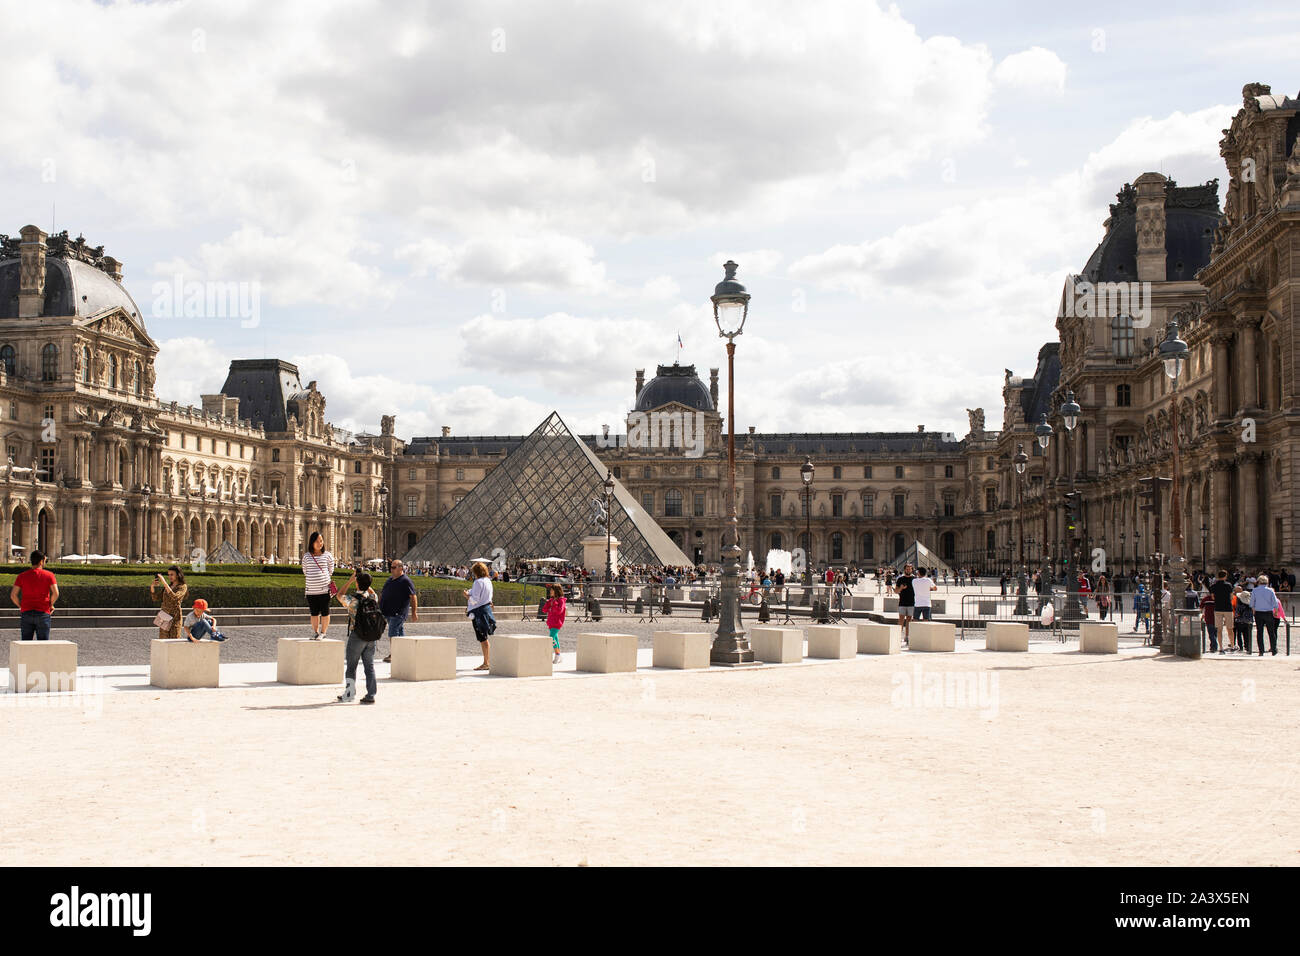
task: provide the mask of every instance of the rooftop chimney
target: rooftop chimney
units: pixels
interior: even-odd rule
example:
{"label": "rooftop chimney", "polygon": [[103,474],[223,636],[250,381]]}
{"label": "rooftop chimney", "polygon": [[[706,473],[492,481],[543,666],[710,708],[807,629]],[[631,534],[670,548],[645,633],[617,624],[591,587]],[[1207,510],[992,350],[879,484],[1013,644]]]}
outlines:
{"label": "rooftop chimney", "polygon": [[715,412],[717,410],[719,397],[719,388],[718,384],[719,368],[710,368],[710,393]]}
{"label": "rooftop chimney", "polygon": [[441,427],[441,437],[446,438],[451,435],[451,428],[445,425]]}
{"label": "rooftop chimney", "polygon": [[43,313],[45,282],[46,234],[33,224],[21,228],[20,263],[19,318],[39,317]]}
{"label": "rooftop chimney", "polygon": [[1167,275],[1166,224],[1165,202],[1166,196],[1166,178],[1159,173],[1147,172],[1138,177],[1134,184],[1137,192],[1136,230],[1137,234],[1137,281],[1164,281]]}
{"label": "rooftop chimney", "polygon": [[109,256],[104,256],[101,261],[101,269],[118,283],[122,283],[122,263],[113,257]]}

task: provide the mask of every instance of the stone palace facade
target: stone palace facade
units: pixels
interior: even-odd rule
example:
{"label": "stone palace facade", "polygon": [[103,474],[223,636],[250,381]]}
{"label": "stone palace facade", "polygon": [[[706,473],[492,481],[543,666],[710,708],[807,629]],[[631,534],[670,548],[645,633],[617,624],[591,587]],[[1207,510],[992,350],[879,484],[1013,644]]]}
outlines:
{"label": "stone palace facade", "polygon": [[[1220,145],[1230,183],[1222,212],[1216,182],[1183,187],[1157,173],[1144,173],[1118,191],[1100,243],[1079,274],[1068,279],[1054,319],[1058,340],[1043,345],[1032,377],[1005,374],[1002,430],[985,430],[983,409],[970,409],[966,436],[934,432],[789,434],[737,429],[737,479],[742,547],[761,562],[768,549],[806,546],[816,563],[872,565],[889,561],[917,539],[947,562],[989,569],[1062,558],[1067,549],[1105,549],[1110,565],[1127,567],[1170,544],[1168,500],[1161,542],[1137,501],[1138,477],[1171,474],[1170,384],[1155,350],[1174,318],[1192,353],[1178,385],[1182,519],[1186,554],[1198,563],[1203,541],[1208,564],[1297,564],[1300,454],[1300,202],[1299,101],[1251,83]],[[122,264],[97,247],[28,226],[15,238],[0,236],[0,395],[8,464],[0,474],[0,541],[9,560],[31,549],[182,560],[228,543],[250,558],[298,559],[310,530],[321,530],[339,558],[405,553],[518,443],[524,436],[396,436],[393,416],[383,418],[379,435],[345,433],[325,420],[325,397],[290,364],[276,359],[233,361],[222,391],[186,408],[154,395],[155,345],[122,281]],[[719,410],[717,369],[706,386],[691,366],[671,365],[647,380],[639,370],[625,428],[583,439],[690,558],[714,564],[720,561],[727,480],[725,424]],[[650,416],[690,430],[672,442],[628,441]],[[1073,536],[1067,535],[1063,495],[1072,488],[1083,496],[1083,517]],[[1069,390],[1083,409],[1068,440],[1057,411]],[[1041,455],[1032,431],[1045,412],[1056,435]],[[808,495],[799,474],[806,457],[817,469]],[[1022,478],[1011,467],[1020,444],[1030,460]],[[1132,301],[1107,293],[1129,287]]]}

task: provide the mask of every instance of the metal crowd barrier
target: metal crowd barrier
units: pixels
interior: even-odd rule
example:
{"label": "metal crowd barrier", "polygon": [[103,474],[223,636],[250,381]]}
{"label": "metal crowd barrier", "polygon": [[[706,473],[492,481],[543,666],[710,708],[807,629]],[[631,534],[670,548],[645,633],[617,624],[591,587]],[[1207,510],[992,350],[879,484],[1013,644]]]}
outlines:
{"label": "metal crowd barrier", "polygon": [[[1030,639],[1043,639],[1047,635],[1059,641],[1066,641],[1065,629],[1077,630],[1079,621],[1065,621],[1066,594],[1057,592],[1049,596],[1032,593],[1023,596],[963,595],[961,603],[961,618],[958,633],[960,639],[965,640],[967,629],[983,632],[988,623],[1002,621],[1028,624],[1030,631]],[[1050,602],[1053,607],[1053,618],[1050,625],[1042,625],[1041,618],[1043,609]]]}

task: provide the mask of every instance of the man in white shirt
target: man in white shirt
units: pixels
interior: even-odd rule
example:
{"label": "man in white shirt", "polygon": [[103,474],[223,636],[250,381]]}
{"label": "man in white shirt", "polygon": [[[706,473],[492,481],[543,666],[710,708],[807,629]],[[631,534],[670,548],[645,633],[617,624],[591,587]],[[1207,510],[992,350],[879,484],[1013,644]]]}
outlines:
{"label": "man in white shirt", "polygon": [[915,620],[932,620],[931,613],[932,606],[931,601],[931,592],[935,589],[935,585],[928,575],[928,570],[922,568],[912,583],[915,602]]}

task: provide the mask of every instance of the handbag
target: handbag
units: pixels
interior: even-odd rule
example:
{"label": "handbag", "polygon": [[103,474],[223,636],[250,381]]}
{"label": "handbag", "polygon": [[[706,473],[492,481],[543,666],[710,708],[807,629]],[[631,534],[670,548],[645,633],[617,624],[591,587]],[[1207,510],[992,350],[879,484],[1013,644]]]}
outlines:
{"label": "handbag", "polygon": [[161,630],[166,630],[170,627],[174,620],[173,616],[164,610],[160,610],[157,614],[154,620],[154,624]]}

